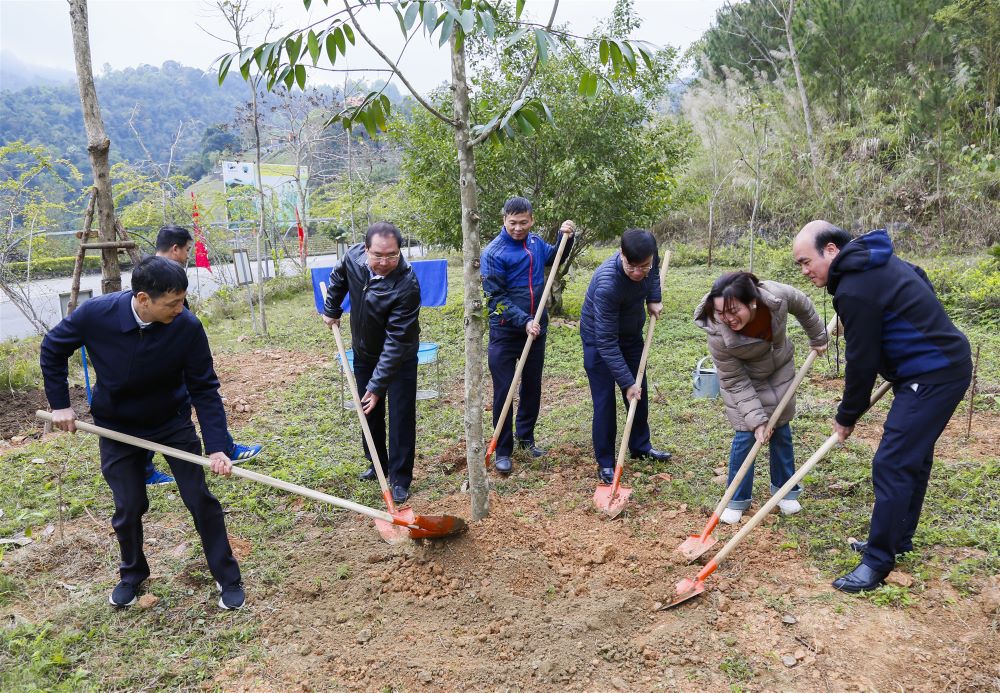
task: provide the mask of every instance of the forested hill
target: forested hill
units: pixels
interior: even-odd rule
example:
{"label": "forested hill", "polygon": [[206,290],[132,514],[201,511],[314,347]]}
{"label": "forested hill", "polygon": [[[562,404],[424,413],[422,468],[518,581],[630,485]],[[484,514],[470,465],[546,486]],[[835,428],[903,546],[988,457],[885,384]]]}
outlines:
{"label": "forested hill", "polygon": [[[149,160],[129,126],[130,119],[155,162],[164,163],[170,158],[170,150],[182,122],[183,128],[174,157],[179,169],[186,158],[200,155],[200,142],[205,129],[211,125],[232,123],[238,106],[248,99],[247,85],[239,79],[229,79],[220,89],[215,74],[169,61],[158,67],[147,65],[121,70],[110,70],[95,79],[106,131],[112,142],[111,162]],[[62,86],[39,86],[0,92],[0,143],[5,144],[18,139],[46,146],[54,155],[67,158],[83,171],[89,170],[85,133],[78,90],[74,83]]]}

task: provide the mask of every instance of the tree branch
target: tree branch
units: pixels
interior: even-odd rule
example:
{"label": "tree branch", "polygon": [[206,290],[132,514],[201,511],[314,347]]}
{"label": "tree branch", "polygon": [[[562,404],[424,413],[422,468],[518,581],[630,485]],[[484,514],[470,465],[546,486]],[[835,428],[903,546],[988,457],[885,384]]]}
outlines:
{"label": "tree branch", "polygon": [[[534,76],[539,62],[539,56],[537,52],[529,69],[514,95],[511,99],[506,107],[501,113],[509,109],[522,96],[528,85]],[[496,131],[501,126],[499,117],[492,127],[486,129],[470,141],[470,146],[474,147],[482,142]],[[550,31],[554,21],[559,4],[559,0],[555,0],[552,9],[549,20],[545,28],[547,32]]]}
{"label": "tree branch", "polygon": [[395,63],[374,43],[364,31],[357,20],[348,0],[344,0],[344,4],[352,24],[358,33],[365,41],[382,59],[400,79],[416,100],[435,117],[452,127],[457,127],[457,123],[443,114],[426,101],[406,78]]}

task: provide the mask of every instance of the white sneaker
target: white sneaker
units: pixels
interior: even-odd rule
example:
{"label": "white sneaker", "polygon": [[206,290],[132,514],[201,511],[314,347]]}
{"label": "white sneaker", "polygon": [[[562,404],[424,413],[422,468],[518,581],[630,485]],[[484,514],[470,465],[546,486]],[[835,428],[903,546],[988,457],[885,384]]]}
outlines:
{"label": "white sneaker", "polygon": [[777,503],[782,515],[792,515],[801,511],[802,507],[800,503],[796,500],[783,499]]}
{"label": "white sneaker", "polygon": [[724,523],[732,525],[739,523],[743,515],[744,511],[730,508],[726,508],[720,516],[720,520]]}

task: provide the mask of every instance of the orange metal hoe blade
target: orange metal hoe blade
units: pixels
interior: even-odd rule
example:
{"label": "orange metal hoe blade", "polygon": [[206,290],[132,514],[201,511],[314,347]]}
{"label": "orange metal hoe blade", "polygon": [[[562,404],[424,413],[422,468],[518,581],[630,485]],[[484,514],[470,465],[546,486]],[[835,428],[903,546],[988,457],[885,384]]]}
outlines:
{"label": "orange metal hoe blade", "polygon": [[594,505],[600,510],[604,512],[612,519],[617,517],[623,511],[632,492],[631,488],[620,486],[615,488],[614,484],[600,484],[595,491],[593,499]]}
{"label": "orange metal hoe blade", "polygon": [[399,509],[393,514],[394,522],[390,522],[378,519],[373,520],[379,533],[386,542],[392,544],[397,544],[407,540],[410,535],[409,525],[413,524],[415,517],[412,509],[408,508]]}
{"label": "orange metal hoe blade", "polygon": [[467,523],[461,518],[449,515],[432,515],[428,516],[415,516],[408,531],[411,539],[433,539],[450,537],[467,531]]}
{"label": "orange metal hoe blade", "polygon": [[700,570],[694,579],[684,579],[677,583],[674,596],[671,600],[664,608],[671,608],[678,605],[699,595],[705,591],[705,579],[714,572],[718,566],[714,558]]}

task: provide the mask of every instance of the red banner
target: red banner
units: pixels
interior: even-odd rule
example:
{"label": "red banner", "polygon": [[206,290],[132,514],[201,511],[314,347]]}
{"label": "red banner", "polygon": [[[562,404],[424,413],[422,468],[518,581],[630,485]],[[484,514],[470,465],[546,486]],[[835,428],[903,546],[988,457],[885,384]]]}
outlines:
{"label": "red banner", "polygon": [[305,237],[304,230],[302,225],[297,207],[295,207],[295,213],[297,225],[299,246],[299,252],[300,258],[303,262],[305,258]]}
{"label": "red banner", "polygon": [[204,236],[200,224],[198,209],[194,194],[192,191],[191,196],[193,204],[193,210],[192,215],[195,240],[195,263],[196,267],[208,269],[211,273],[212,269],[204,241]]}

